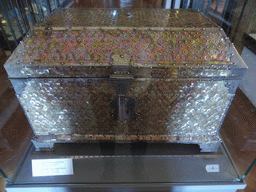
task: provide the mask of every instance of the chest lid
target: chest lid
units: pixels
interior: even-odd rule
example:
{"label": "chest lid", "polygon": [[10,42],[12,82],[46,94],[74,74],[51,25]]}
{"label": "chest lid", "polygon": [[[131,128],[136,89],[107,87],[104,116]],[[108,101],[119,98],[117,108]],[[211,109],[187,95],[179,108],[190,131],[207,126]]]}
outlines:
{"label": "chest lid", "polygon": [[201,78],[224,77],[241,78],[241,72],[246,66],[225,34],[217,25],[210,21],[197,11],[189,10],[140,9],[72,9],[59,9],[46,18],[46,19],[31,29],[26,38],[19,45],[6,63],[5,67],[10,78],[53,77],[100,77],[104,78],[113,77],[122,78],[124,70],[129,79],[129,74],[136,78],[142,77],[157,78]]}

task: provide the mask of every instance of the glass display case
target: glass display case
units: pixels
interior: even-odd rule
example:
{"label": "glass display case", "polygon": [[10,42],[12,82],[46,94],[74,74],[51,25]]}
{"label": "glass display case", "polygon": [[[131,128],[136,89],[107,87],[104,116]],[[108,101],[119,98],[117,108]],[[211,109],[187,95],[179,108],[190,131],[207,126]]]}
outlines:
{"label": "glass display case", "polygon": [[[95,143],[68,143],[55,144],[55,151],[36,151],[32,143],[28,144],[25,152],[22,158],[18,156],[9,160],[3,168],[8,184],[6,188],[7,191],[88,191],[177,191],[233,191],[246,188],[245,178],[254,165],[252,151],[246,152],[235,149],[226,136],[223,130],[220,135],[224,135],[223,142],[219,147],[218,152],[202,153],[197,145],[191,145],[168,143],[122,143],[105,142]],[[17,163],[11,167],[12,171],[8,170],[13,162]],[[226,129],[227,123],[224,123],[222,129]],[[18,151],[11,152],[17,154],[22,153]]]}
{"label": "glass display case", "polygon": [[247,30],[243,35],[242,44],[243,42],[244,46],[255,54],[256,54],[256,45],[255,47],[256,41],[256,12],[255,9],[253,13],[252,20],[250,22]]}
{"label": "glass display case", "polygon": [[[248,70],[245,75],[242,81],[240,82],[239,87],[250,101],[250,105],[252,109],[256,106],[255,87],[256,89],[255,83],[254,83],[256,80],[255,76],[256,70],[256,61],[255,63],[256,55],[256,10],[253,10],[249,13],[251,13],[251,17],[252,19],[247,21],[248,23],[248,27],[243,34],[242,42],[244,46],[244,47],[241,54],[242,59],[243,59],[248,67]],[[241,144],[241,148],[244,150],[251,150],[255,152],[256,150],[255,144],[256,142],[256,131],[254,127],[253,126],[244,130],[239,134],[246,140],[242,146]]]}
{"label": "glass display case", "polygon": [[[110,143],[90,144],[57,144],[55,152],[37,152],[31,143],[26,154],[10,185],[8,186],[7,191],[15,191],[18,187],[20,191],[56,190],[67,191],[71,190],[78,191],[118,191],[122,190],[139,191],[220,191],[234,191],[245,188],[244,176],[239,173],[224,144],[221,144],[218,152],[208,154],[200,153],[198,147],[194,146],[186,146],[179,144],[147,144],[143,143],[129,144],[116,144]],[[54,166],[50,163],[55,163]]]}
{"label": "glass display case", "polygon": [[[236,168],[242,158],[241,151],[235,151],[229,139],[228,122],[224,119],[239,83],[246,71],[247,67],[222,29],[198,12],[191,10],[132,9],[59,9],[33,28],[6,63],[5,67],[18,99],[23,109],[19,108],[19,115],[13,117],[18,131],[24,133],[17,143],[14,126],[7,127],[2,137],[3,153],[7,157],[2,164],[2,174],[8,181],[7,191],[51,191],[55,190],[64,191],[216,191],[234,191],[245,188],[244,179],[255,162],[253,155],[247,157],[248,162]],[[19,125],[18,121],[26,116],[27,120],[24,126]],[[10,162],[13,167],[7,166]]]}

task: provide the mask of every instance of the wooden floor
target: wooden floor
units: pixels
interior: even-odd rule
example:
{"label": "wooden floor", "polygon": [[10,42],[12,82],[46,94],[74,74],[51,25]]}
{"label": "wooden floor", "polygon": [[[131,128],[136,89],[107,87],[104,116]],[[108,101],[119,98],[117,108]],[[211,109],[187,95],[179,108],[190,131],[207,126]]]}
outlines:
{"label": "wooden floor", "polygon": [[[252,145],[250,141],[256,141],[256,113],[255,108],[252,104],[240,89],[238,89],[230,106],[224,121],[221,128],[220,133],[240,173],[244,174],[252,162],[256,157],[256,148],[255,143]],[[247,186],[245,190],[239,190],[239,192],[256,192],[256,164],[245,179]]]}
{"label": "wooden floor", "polygon": [[[3,67],[0,64],[0,166],[7,174],[11,178],[31,138],[33,133],[19,104],[10,83],[7,79],[7,75]],[[256,113],[255,108],[246,97],[241,90],[237,90],[236,94],[228,112],[220,132],[237,166],[238,170],[243,174],[256,156],[256,146],[251,144],[249,141],[255,139],[254,137],[256,132]],[[83,0],[74,2],[73,7],[102,8],[128,8],[126,7],[135,8],[140,8],[144,7],[149,8],[158,8],[162,7],[162,0]],[[245,190],[239,190],[246,192],[256,192],[256,167],[255,165],[245,180],[248,184]],[[3,178],[0,175],[0,192],[4,191],[3,187],[5,182]],[[0,62],[4,62],[7,58],[2,54],[0,52]]]}

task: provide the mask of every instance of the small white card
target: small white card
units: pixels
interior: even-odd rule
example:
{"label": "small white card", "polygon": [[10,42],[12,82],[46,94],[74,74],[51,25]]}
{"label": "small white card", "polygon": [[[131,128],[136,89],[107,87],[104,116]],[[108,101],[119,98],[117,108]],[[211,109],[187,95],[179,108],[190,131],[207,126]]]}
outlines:
{"label": "small white card", "polygon": [[210,165],[206,165],[206,171],[209,172],[219,172],[219,164],[208,164]]}
{"label": "small white card", "polygon": [[33,159],[32,162],[32,175],[33,177],[44,176],[50,176],[67,175],[73,175],[73,163],[72,159]]}

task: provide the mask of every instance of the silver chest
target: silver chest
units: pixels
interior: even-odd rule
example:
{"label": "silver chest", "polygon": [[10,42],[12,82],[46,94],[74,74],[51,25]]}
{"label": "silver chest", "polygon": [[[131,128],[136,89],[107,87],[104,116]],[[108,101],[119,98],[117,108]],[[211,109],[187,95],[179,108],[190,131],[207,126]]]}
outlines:
{"label": "silver chest", "polygon": [[226,36],[223,30],[196,11],[186,10],[140,9],[59,9],[33,28],[24,40],[17,48],[7,62],[5,66],[18,98],[35,133],[34,142],[38,148],[51,147],[57,142],[86,142],[110,140],[116,142],[132,142],[136,141],[159,142],[170,142],[192,144],[198,144],[204,152],[216,151],[221,141],[218,135],[220,127],[237,87],[247,68],[232,44]]}

